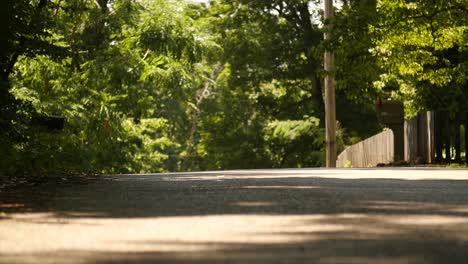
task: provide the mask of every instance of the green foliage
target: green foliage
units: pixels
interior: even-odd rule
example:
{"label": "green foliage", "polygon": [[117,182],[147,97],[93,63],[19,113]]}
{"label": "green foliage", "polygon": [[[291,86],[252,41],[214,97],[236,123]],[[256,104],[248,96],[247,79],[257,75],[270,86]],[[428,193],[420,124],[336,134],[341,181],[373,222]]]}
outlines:
{"label": "green foliage", "polygon": [[374,102],[379,93],[373,86],[373,82],[381,72],[379,70],[376,59],[369,50],[376,45],[372,42],[374,35],[367,29],[377,21],[377,14],[375,6],[375,1],[370,1],[351,1],[347,6],[346,4],[337,12],[333,34],[333,39],[330,44],[333,48],[335,52],[336,62],[336,88],[340,94],[346,97],[349,101],[367,105]]}
{"label": "green foliage", "polygon": [[[47,7],[49,11],[54,11],[55,15],[49,23],[54,26],[49,41],[67,47],[69,54],[64,58],[38,53],[31,57],[24,53],[19,54],[14,73],[10,79],[12,85],[11,92],[17,100],[31,106],[31,112],[40,115],[58,115],[66,117],[66,126],[63,131],[55,132],[36,128],[32,121],[21,130],[16,116],[8,116],[4,119],[15,124],[13,130],[23,137],[18,143],[10,143],[10,148],[1,151],[4,158],[0,170],[10,173],[45,174],[66,173],[120,173],[176,170],[180,139],[185,137],[184,125],[188,117],[185,107],[202,71],[196,64],[201,57],[197,54],[202,47],[196,42],[194,32],[185,27],[192,21],[180,15],[175,17],[177,7],[164,1],[150,3],[155,6],[146,7],[131,1],[122,0],[113,2],[105,1],[94,2],[72,1],[65,3],[51,1]],[[159,47],[155,49],[143,41],[147,32],[171,25],[163,39],[158,39]],[[166,14],[166,20],[148,21],[162,14]],[[33,120],[33,114],[24,113],[25,119]],[[16,103],[15,108],[28,109]]]}
{"label": "green foliage", "polygon": [[372,50],[384,72],[375,83],[376,87],[387,93],[392,97],[404,101],[407,109],[407,113],[411,116],[428,109],[438,110],[443,109],[454,113],[465,108],[467,102],[466,77],[467,47],[466,32],[467,28],[466,1],[462,0],[451,1],[443,0],[432,2],[396,1],[387,0],[379,2],[378,9],[380,20],[371,30],[377,35],[374,41],[376,47]]}
{"label": "green foliage", "polygon": [[177,155],[180,145],[174,142],[173,138],[169,135],[168,131],[169,125],[167,119],[157,118],[141,119],[136,125],[133,120],[128,119],[123,122],[123,127],[127,133],[126,137],[130,146],[132,147],[131,152],[133,156],[131,159],[131,167],[126,168],[128,171],[133,172],[145,173],[146,172],[163,172],[169,170],[173,171],[177,169]]}
{"label": "green foliage", "polygon": [[[322,35],[316,10],[311,9],[308,1],[240,1],[211,1],[208,14],[200,20],[216,37],[217,41],[223,49],[215,56],[225,65],[225,71],[220,75],[214,88],[215,97],[205,103],[201,108],[204,115],[198,144],[199,154],[196,164],[204,164],[198,169],[319,166],[323,165],[324,141],[323,137],[324,115],[321,81],[322,74],[321,65],[323,48]],[[353,19],[352,15],[358,12],[350,8],[345,12],[348,20],[342,19],[340,23],[354,26],[338,32],[340,36],[335,42],[348,45],[338,52],[346,59],[339,62],[338,103],[339,107],[338,116],[346,128],[339,131],[339,148],[342,149],[349,138],[363,138],[370,135],[379,129],[375,115],[375,111],[371,110],[375,96],[372,82],[377,75],[374,65],[367,60],[373,56],[368,51],[371,44],[370,34],[362,34],[373,19]],[[279,131],[287,135],[296,135],[294,140],[285,140]],[[365,43],[357,46],[363,35],[367,38]],[[309,126],[312,119],[319,123],[315,126]]]}
{"label": "green foliage", "polygon": [[[423,3],[414,4],[403,1],[347,1],[337,13],[333,40],[329,43],[323,43],[323,31],[317,1],[279,0],[268,1],[218,0],[205,4],[191,4],[184,1],[88,0],[6,1],[8,24],[1,36],[4,47],[1,51],[0,130],[0,172],[39,175],[70,173],[120,173],[275,167],[303,167],[322,166],[324,157],[324,110],[322,84],[322,54],[326,47],[336,52],[337,115],[341,126],[338,131],[337,144],[339,150],[380,130],[372,104],[378,96],[404,99],[409,109],[421,109],[435,106],[433,94],[444,103],[436,103],[442,107],[461,108],[466,97],[465,72],[466,64],[466,20],[458,11],[459,1],[434,6]],[[51,132],[41,121],[47,116],[63,116],[66,120],[64,130]],[[431,19],[426,18],[427,14],[435,14]]]}
{"label": "green foliage", "polygon": [[347,160],[346,159],[344,166],[346,168],[352,168],[353,167],[351,161]]}
{"label": "green foliage", "polygon": [[33,119],[37,117],[37,113],[31,103],[20,98],[15,98],[9,91],[11,88],[10,77],[19,56],[23,54],[27,56],[31,56],[37,53],[48,53],[54,56],[61,54],[62,48],[51,45],[48,41],[50,35],[47,29],[49,28],[47,16],[48,15],[45,9],[45,1],[11,0],[7,0],[2,3],[2,7],[0,13],[0,161],[0,171],[5,170],[12,167],[10,161],[16,157],[17,149],[23,147],[24,143],[28,141],[33,130]]}
{"label": "green foliage", "polygon": [[280,121],[276,120],[269,122],[264,131],[264,136],[265,140],[268,144],[267,152],[273,162],[273,167],[314,167],[321,166],[324,162],[324,132],[319,127],[319,119],[311,117],[304,120],[290,120]]}

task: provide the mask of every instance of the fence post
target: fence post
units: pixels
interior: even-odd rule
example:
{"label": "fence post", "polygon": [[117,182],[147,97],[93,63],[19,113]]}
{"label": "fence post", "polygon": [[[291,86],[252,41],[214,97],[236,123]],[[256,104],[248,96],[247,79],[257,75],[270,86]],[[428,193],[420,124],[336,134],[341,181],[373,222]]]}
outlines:
{"label": "fence post", "polygon": [[410,120],[405,120],[404,123],[404,131],[405,129],[404,138],[404,154],[405,152],[404,160],[410,162],[415,162],[418,156],[419,141],[418,143],[418,131],[419,117],[417,117]]}
{"label": "fence post", "polygon": [[434,112],[429,110],[426,114],[427,118],[427,146],[428,150],[427,157],[427,163],[432,164],[430,163],[434,163],[434,155],[435,157],[434,148],[434,140],[435,142],[434,134]]}

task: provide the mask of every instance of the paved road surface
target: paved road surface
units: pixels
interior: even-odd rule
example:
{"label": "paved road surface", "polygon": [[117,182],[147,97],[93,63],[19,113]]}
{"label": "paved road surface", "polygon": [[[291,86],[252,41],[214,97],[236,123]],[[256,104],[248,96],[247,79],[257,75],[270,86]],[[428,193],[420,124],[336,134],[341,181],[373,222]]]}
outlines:
{"label": "paved road surface", "polygon": [[402,169],[336,170],[313,169],[309,170],[264,170],[197,173],[114,176],[103,177],[98,180],[39,185],[35,190],[26,188],[0,193],[0,264],[22,263],[76,263],[121,264],[164,263],[174,264],[249,263],[421,263],[468,263],[468,170]]}

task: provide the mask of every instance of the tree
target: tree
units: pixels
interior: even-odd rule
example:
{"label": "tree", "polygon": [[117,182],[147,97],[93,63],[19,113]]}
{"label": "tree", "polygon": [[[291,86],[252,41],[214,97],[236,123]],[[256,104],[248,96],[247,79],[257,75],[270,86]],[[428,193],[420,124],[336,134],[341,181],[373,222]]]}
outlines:
{"label": "tree", "polygon": [[380,89],[394,98],[404,101],[409,116],[413,116],[422,111],[443,109],[454,113],[465,108],[467,101],[466,78],[467,46],[466,35],[467,11],[466,2],[462,0],[448,1],[443,0],[414,2],[415,1],[397,1],[388,0],[379,2],[378,11],[380,19],[378,24],[371,29],[377,34],[374,40],[376,46],[372,51],[378,59],[379,64],[384,71],[376,85]]}
{"label": "tree", "polygon": [[13,144],[21,144],[27,140],[30,129],[33,124],[32,120],[36,113],[29,102],[15,98],[10,92],[11,85],[10,81],[10,77],[20,56],[33,56],[36,54],[47,54],[50,56],[60,57],[64,54],[64,48],[51,44],[49,31],[50,25],[49,13],[46,7],[48,1],[44,0],[37,1],[18,0],[8,0],[3,3],[0,15],[1,17],[0,46],[0,156],[0,168],[9,167],[9,162],[14,151]]}
{"label": "tree", "polygon": [[[351,19],[358,7],[351,1],[350,8],[341,10],[343,19],[335,23],[357,23],[348,29],[335,32],[336,40],[324,44],[319,13],[309,1],[296,0],[278,1],[213,1],[208,5],[173,1],[89,0],[25,0],[8,2],[6,17],[13,22],[7,28],[1,62],[6,96],[0,98],[11,103],[2,105],[2,146],[0,171],[11,173],[59,174],[64,173],[118,173],[213,169],[276,167],[306,167],[323,165],[324,153],[322,71],[322,54],[326,45],[331,45],[346,58],[360,58],[358,64],[338,60],[336,76],[340,76],[337,105],[346,106],[337,114],[345,127],[341,132],[344,143],[351,143],[375,131],[375,124],[367,110],[374,95],[360,96],[372,81],[373,71],[357,80],[358,72],[373,66],[364,66],[369,56],[367,35],[359,32],[370,24],[368,20]],[[67,118],[64,129],[51,131],[41,123],[44,118],[57,115]],[[358,43],[358,34],[366,35],[366,43],[348,50],[340,47],[349,42]],[[357,105],[364,101],[366,108]]]}
{"label": "tree", "polygon": [[[225,65],[224,70],[214,87],[214,96],[203,105],[204,115],[199,142],[199,165],[204,160],[215,160],[217,164],[207,164],[204,168],[272,167],[319,166],[323,163],[323,119],[324,115],[322,85],[320,81],[323,73],[321,68],[323,47],[322,31],[319,26],[319,15],[312,16],[314,10],[310,1],[212,1],[209,6],[209,13],[204,15],[202,20],[217,38],[216,42],[224,49],[215,56],[220,63]],[[355,100],[356,104],[365,102],[366,108],[352,103],[344,96],[339,99],[339,104],[348,106],[345,110],[339,112],[340,117],[346,117],[345,124],[349,125],[348,133],[358,138],[372,134],[378,127],[376,118],[370,114],[366,120],[359,120],[368,109],[371,96],[366,97],[361,95]],[[375,124],[371,129],[363,129],[356,133],[356,128],[366,122]],[[345,95],[352,89],[347,81],[348,88],[342,88],[339,95]],[[361,109],[357,115],[351,116],[350,105],[352,109]],[[369,78],[364,80],[366,87],[370,87],[373,81]],[[342,74],[351,80],[355,76]]]}
{"label": "tree", "polygon": [[45,173],[82,172],[108,172],[112,173],[177,170],[180,155],[184,147],[187,134],[186,124],[190,118],[190,105],[196,91],[206,73],[205,67],[200,63],[204,45],[198,38],[199,33],[192,25],[193,21],[181,11],[179,4],[165,1],[136,2],[131,0],[99,1],[58,1],[47,1],[44,9],[49,15],[48,41],[64,50],[64,56],[53,56],[36,52],[30,57],[20,54],[10,79],[13,87],[11,91],[16,98],[27,102],[34,110],[42,115],[64,115],[68,123],[63,132],[35,130],[33,135],[22,132],[26,137],[21,143],[10,144],[11,150],[3,168],[11,173],[17,169],[29,172]]}
{"label": "tree", "polygon": [[[323,115],[323,102],[320,84],[320,73],[313,70],[310,65],[317,70],[320,66],[320,61],[309,60],[315,51],[315,45],[307,45],[315,41],[319,44],[321,37],[320,31],[312,24],[307,1],[275,1],[271,3],[251,1],[212,1],[209,7],[209,12],[199,21],[212,31],[222,51],[215,54],[214,63],[224,65],[223,69],[213,88],[213,96],[202,105],[203,112],[198,144],[199,164],[203,164],[204,168],[246,168],[296,166],[302,161],[291,159],[289,165],[282,161],[289,154],[281,152],[290,144],[283,141],[283,146],[276,148],[272,141],[281,135],[275,132],[274,125],[292,128],[301,123],[308,129],[300,130],[304,135],[321,135],[318,123],[305,116],[317,113]],[[320,153],[321,145],[308,144],[306,148],[299,150],[305,156],[315,155],[316,160],[301,166],[317,166],[322,160]],[[294,136],[293,140],[299,144],[305,139],[300,136]],[[293,126],[282,126],[290,120]],[[301,29],[301,24],[308,26]]]}

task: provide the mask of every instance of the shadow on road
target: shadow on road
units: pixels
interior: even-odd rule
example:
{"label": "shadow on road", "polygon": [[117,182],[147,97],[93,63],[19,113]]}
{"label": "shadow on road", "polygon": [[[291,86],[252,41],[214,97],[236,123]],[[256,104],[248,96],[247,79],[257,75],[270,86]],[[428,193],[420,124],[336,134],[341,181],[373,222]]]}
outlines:
{"label": "shadow on road", "polygon": [[[4,221],[8,221],[11,215],[35,213],[48,213],[49,218],[19,218],[14,220],[35,224],[48,224],[50,218],[59,218],[54,224],[66,225],[83,219],[108,220],[156,219],[180,221],[195,219],[201,224],[199,217],[230,220],[237,216],[252,217],[255,227],[244,226],[246,237],[254,237],[253,241],[245,241],[242,236],[237,241],[235,236],[226,241],[204,239],[170,239],[166,236],[152,236],[153,239],[131,240],[129,248],[143,248],[139,250],[65,250],[38,252],[18,258],[18,254],[1,254],[0,263],[40,263],[28,260],[38,259],[45,263],[96,263],[100,264],[179,263],[405,263],[468,263],[468,180],[341,179],[328,172],[327,177],[321,177],[320,172],[310,175],[292,172],[288,174],[258,173],[251,175],[244,173],[219,173],[188,175],[141,175],[103,178],[84,185],[67,184],[45,185],[35,189],[20,189],[0,194],[0,211]],[[213,226],[203,226],[202,232],[217,232]]]}
{"label": "shadow on road", "polygon": [[83,185],[68,184],[64,183],[12,190],[0,194],[0,212],[9,213],[31,212],[52,213],[61,217],[72,218],[81,217],[114,218],[186,216],[225,214],[329,214],[352,213],[381,214],[425,214],[468,217],[468,180],[420,180],[378,179],[349,179],[294,176],[275,178],[275,175],[258,174],[254,177],[222,174],[218,177],[210,175],[196,176],[136,176],[108,177]]}

